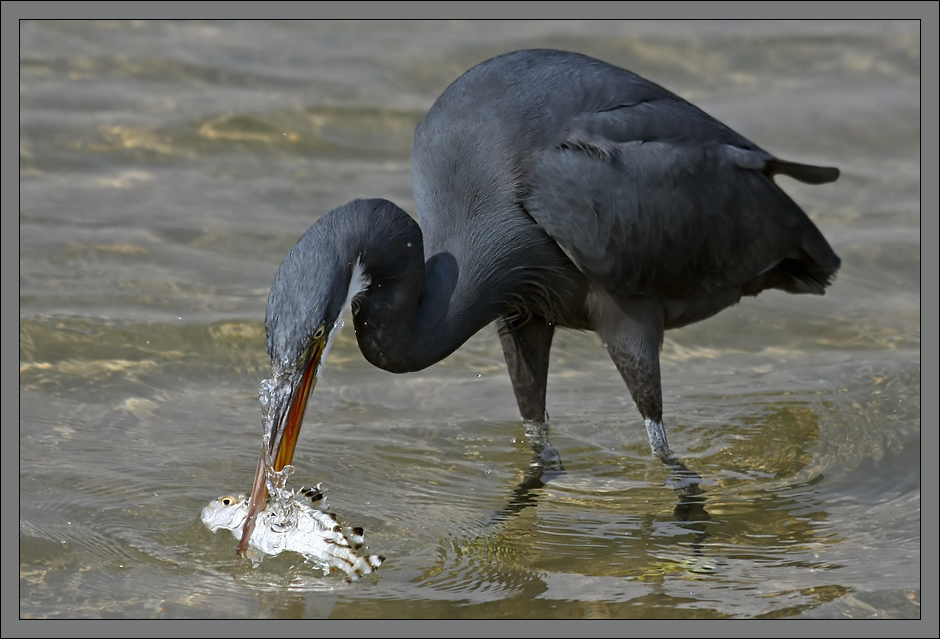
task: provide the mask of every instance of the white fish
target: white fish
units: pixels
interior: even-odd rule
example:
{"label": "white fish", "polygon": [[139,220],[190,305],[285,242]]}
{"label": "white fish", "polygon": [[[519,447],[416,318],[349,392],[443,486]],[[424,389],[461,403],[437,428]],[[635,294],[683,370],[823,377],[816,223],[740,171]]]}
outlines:
{"label": "white fish", "polygon": [[[291,499],[282,513],[269,502],[268,506],[257,515],[255,527],[249,541],[249,550],[255,550],[251,558],[257,562],[266,554],[274,556],[284,551],[298,552],[327,573],[334,568],[343,571],[351,581],[376,570],[386,558],[381,556],[358,554],[364,545],[363,529],[358,527],[350,528],[339,523],[335,514],[324,511],[325,503],[323,492],[317,488],[301,488],[298,494],[306,499]],[[247,495],[241,494],[219,497],[202,509],[202,521],[213,533],[220,528],[230,530],[236,538],[240,538],[249,510]]]}

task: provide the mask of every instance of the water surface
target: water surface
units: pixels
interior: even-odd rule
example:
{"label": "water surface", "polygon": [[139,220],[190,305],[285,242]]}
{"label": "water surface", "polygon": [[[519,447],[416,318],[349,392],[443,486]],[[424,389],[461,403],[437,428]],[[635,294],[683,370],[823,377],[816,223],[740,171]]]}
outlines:
{"label": "water surface", "polygon": [[[19,613],[24,618],[417,617],[709,618],[713,617],[920,617],[920,38],[917,23],[841,22],[502,23],[22,22],[20,34],[20,236]],[[256,568],[235,559],[232,535],[208,533],[199,520],[201,506],[224,492],[249,491],[262,437],[257,385],[269,375],[263,324],[267,292],[280,261],[300,235],[324,212],[355,197],[387,197],[414,214],[409,159],[413,129],[443,89],[470,66],[504,51],[549,46],[591,54],[639,73],[682,95],[764,148],[792,160],[841,167],[840,181],[819,187],[780,180],[826,235],[844,265],[825,297],[764,293],[705,322],[667,334],[663,352],[665,419],[673,450],[704,479],[699,499],[683,499],[670,487],[668,470],[651,457],[641,418],[595,335],[570,332],[557,334],[548,388],[552,439],[567,472],[535,492],[517,492],[532,455],[493,328],[486,329],[446,360],[422,372],[396,377],[364,362],[349,326],[338,338],[307,412],[292,482],[324,484],[334,510],[365,530],[372,550],[389,557],[375,578],[347,584],[282,554]]]}

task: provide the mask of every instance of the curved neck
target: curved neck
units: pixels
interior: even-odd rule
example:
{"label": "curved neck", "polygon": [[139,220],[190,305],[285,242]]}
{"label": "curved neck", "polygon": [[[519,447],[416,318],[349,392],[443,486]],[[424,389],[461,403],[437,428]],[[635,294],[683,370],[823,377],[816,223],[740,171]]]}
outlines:
{"label": "curved neck", "polygon": [[444,227],[440,219],[428,234],[432,255],[425,258],[425,237],[417,222],[390,201],[375,199],[353,201],[326,214],[301,238],[282,263],[270,292],[266,322],[268,349],[276,373],[285,373],[306,363],[314,336],[322,329],[334,326],[350,294],[369,282],[352,300],[353,318],[359,347],[369,363],[392,372],[419,371],[447,357],[483,327],[500,317],[533,314],[570,327],[588,327],[581,311],[588,285],[556,244],[546,239],[545,232],[522,216],[505,216],[481,226]]}
{"label": "curved neck", "polygon": [[360,262],[369,286],[353,300],[353,318],[358,343],[365,358],[375,366],[397,373],[421,370],[445,358],[499,315],[495,289],[481,285],[469,287],[460,286],[460,274],[457,260],[448,253],[435,254],[425,261],[423,235],[417,223],[401,209],[389,202],[372,200],[381,204],[350,209],[344,226],[349,235],[338,246],[346,245],[346,264]]}

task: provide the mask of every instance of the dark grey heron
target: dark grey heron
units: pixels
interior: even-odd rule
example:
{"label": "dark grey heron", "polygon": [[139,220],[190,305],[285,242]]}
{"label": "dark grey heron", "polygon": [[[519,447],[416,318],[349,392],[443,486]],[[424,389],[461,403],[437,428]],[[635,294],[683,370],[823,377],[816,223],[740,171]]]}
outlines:
{"label": "dark grey heron", "polygon": [[[305,233],[283,261],[270,291],[266,319],[267,346],[276,382],[273,435],[269,451],[276,471],[291,462],[305,408],[338,319],[351,299],[358,347],[371,364],[396,374],[421,370],[447,357],[483,327],[495,321],[522,419],[544,422],[549,351],[556,326],[598,333],[645,421],[653,453],[667,463],[673,460],[663,424],[659,354],[665,330],[697,322],[766,289],[823,295],[841,262],[809,217],[773,181],[779,173],[813,185],[836,180],[839,170],[780,160],[673,93],[630,72],[584,55],[552,50],[529,50],[500,55],[467,71],[444,91],[415,131],[412,164],[418,223],[393,203],[380,199],[356,200],[327,213]],[[241,550],[266,499],[264,452],[259,464]]]}

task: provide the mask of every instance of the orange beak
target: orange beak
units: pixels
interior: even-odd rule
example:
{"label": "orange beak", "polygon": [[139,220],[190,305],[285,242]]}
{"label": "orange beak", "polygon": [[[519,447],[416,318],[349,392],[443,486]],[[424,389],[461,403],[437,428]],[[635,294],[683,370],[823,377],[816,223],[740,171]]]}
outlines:
{"label": "orange beak", "polygon": [[270,450],[262,449],[249,502],[249,511],[236,552],[240,556],[247,549],[248,543],[255,526],[257,514],[265,508],[268,494],[266,478],[266,459],[273,459],[273,471],[278,472],[292,461],[308,399],[316,384],[316,373],[326,342],[322,340],[315,344],[310,358],[298,383],[289,382],[292,386],[286,409],[282,406],[274,406],[274,426],[269,441]]}

